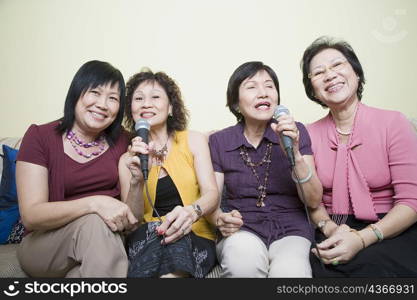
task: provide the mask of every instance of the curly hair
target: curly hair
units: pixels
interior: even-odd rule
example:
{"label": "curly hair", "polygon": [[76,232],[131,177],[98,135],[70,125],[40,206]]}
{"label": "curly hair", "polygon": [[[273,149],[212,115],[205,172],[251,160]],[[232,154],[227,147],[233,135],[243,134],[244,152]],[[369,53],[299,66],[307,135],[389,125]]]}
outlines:
{"label": "curly hair", "polygon": [[186,108],[185,108],[180,89],[173,79],[163,72],[154,73],[148,69],[145,71],[139,72],[130,77],[126,85],[126,95],[127,103],[125,111],[125,119],[124,124],[127,130],[134,134],[135,119],[133,119],[131,106],[134,92],[142,82],[157,83],[165,90],[172,108],[172,116],[168,116],[167,123],[168,134],[170,134],[174,131],[181,131],[187,129],[189,114]]}
{"label": "curly hair", "polygon": [[323,36],[318,38],[305,50],[300,64],[303,74],[303,82],[305,89],[306,95],[313,101],[319,104],[326,109],[327,105],[323,103],[318,99],[314,96],[314,90],[312,85],[311,80],[308,76],[310,72],[310,63],[313,58],[320,52],[324,50],[329,48],[337,50],[344,55],[356,74],[359,78],[357,93],[359,101],[362,99],[363,86],[365,83],[365,79],[363,70],[358,58],[350,44],[345,41],[335,39],[327,36]]}

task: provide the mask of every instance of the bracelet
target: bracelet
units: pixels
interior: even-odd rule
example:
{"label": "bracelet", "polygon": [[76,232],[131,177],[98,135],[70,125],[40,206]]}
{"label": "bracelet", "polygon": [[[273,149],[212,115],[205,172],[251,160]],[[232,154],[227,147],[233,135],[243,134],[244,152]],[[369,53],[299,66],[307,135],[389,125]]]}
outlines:
{"label": "bracelet", "polygon": [[380,242],[384,239],[384,236],[381,230],[374,224],[370,224],[369,226],[372,230],[376,236],[379,243]]}
{"label": "bracelet", "polygon": [[312,178],[313,173],[310,166],[307,164],[306,164],[308,167],[308,173],[306,177],[302,179],[298,180],[294,177],[294,169],[291,174],[292,178],[292,179],[295,183],[299,183],[300,184],[304,183],[308,181]]}
{"label": "bracelet", "polygon": [[363,248],[364,250],[365,246],[365,242],[363,238],[358,231],[354,229],[350,229],[350,232],[352,232],[356,234],[361,240]]}
{"label": "bracelet", "polygon": [[325,220],[320,220],[317,224],[317,228],[323,232],[324,230],[324,228],[327,223],[328,222],[333,220],[329,219],[323,219]]}

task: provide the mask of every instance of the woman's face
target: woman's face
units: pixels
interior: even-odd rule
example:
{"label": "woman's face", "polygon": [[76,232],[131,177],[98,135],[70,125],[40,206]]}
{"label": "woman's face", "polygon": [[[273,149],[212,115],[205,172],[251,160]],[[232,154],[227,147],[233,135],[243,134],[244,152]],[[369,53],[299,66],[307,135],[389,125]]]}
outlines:
{"label": "woman's face", "polygon": [[112,124],[116,118],[120,107],[120,93],[118,84],[113,85],[109,84],[99,86],[95,88],[88,89],[78,100],[75,107],[75,116],[74,129],[85,134],[99,134]]}
{"label": "woman's face", "polygon": [[278,103],[278,92],[271,77],[265,70],[261,70],[254,75],[253,77],[244,79],[239,88],[239,109],[245,120],[268,121],[272,118],[274,111]]}
{"label": "woman's face", "polygon": [[147,120],[151,126],[160,125],[166,124],[168,114],[172,112],[172,106],[170,105],[168,96],[164,88],[157,82],[145,81],[140,84],[133,93],[131,105],[132,116],[135,122],[142,118]]}
{"label": "woman's face", "polygon": [[344,55],[336,49],[329,48],[320,52],[314,56],[310,63],[310,72],[309,76],[313,87],[315,98],[321,101],[329,107],[339,107],[351,101],[358,101],[357,95],[358,83],[359,79],[352,67]]}

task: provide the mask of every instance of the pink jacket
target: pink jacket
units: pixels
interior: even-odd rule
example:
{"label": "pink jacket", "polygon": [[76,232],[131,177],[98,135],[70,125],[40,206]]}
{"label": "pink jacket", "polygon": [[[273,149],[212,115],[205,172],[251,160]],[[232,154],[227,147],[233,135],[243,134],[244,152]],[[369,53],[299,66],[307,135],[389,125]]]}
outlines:
{"label": "pink jacket", "polygon": [[311,139],[318,176],[324,187],[323,202],[329,214],[354,214],[357,219],[377,221],[377,213],[387,213],[395,204],[404,204],[417,211],[417,136],[410,122],[401,113],[369,107],[359,102],[359,104],[351,135],[347,144],[339,144],[334,122],[330,113],[325,117],[307,126]]}

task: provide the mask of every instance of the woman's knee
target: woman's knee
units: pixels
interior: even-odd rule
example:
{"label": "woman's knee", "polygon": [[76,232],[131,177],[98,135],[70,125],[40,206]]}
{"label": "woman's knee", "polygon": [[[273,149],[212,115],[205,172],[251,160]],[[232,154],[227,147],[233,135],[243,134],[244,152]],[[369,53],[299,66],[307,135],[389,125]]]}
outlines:
{"label": "woman's knee", "polygon": [[77,237],[77,239],[81,239],[80,238],[89,240],[106,239],[113,238],[114,234],[101,217],[96,214],[88,214],[83,216],[72,222],[73,224],[71,225],[73,232]]}
{"label": "woman's knee", "polygon": [[[127,257],[125,251],[123,242],[120,234],[113,232],[99,216],[95,214],[89,214],[78,219],[74,225],[78,227],[76,229],[75,242],[76,250],[82,257],[87,251],[87,253],[91,252],[90,259],[98,258],[101,256],[106,256],[106,253],[112,253],[119,256]],[[102,250],[106,249],[106,251]]]}
{"label": "woman's knee", "polygon": [[288,236],[271,244],[269,251],[270,266],[269,273],[269,277],[312,277],[312,272],[310,262],[310,241],[305,238],[298,236]]}
{"label": "woman's knee", "polygon": [[295,278],[312,278],[312,271],[310,263],[308,258],[297,256],[291,257],[287,257],[277,258],[271,261],[268,277]]}
{"label": "woman's knee", "polygon": [[90,229],[95,230],[98,228],[104,228],[110,230],[104,221],[99,215],[95,214],[89,214],[82,216],[77,219],[73,221],[74,225],[77,225],[83,228],[85,227],[88,228],[92,228]]}
{"label": "woman's knee", "polygon": [[247,232],[238,232],[222,241],[218,248],[219,252],[219,258],[222,268],[224,277],[266,277],[268,268],[268,260],[266,247],[260,239],[252,234]]}

